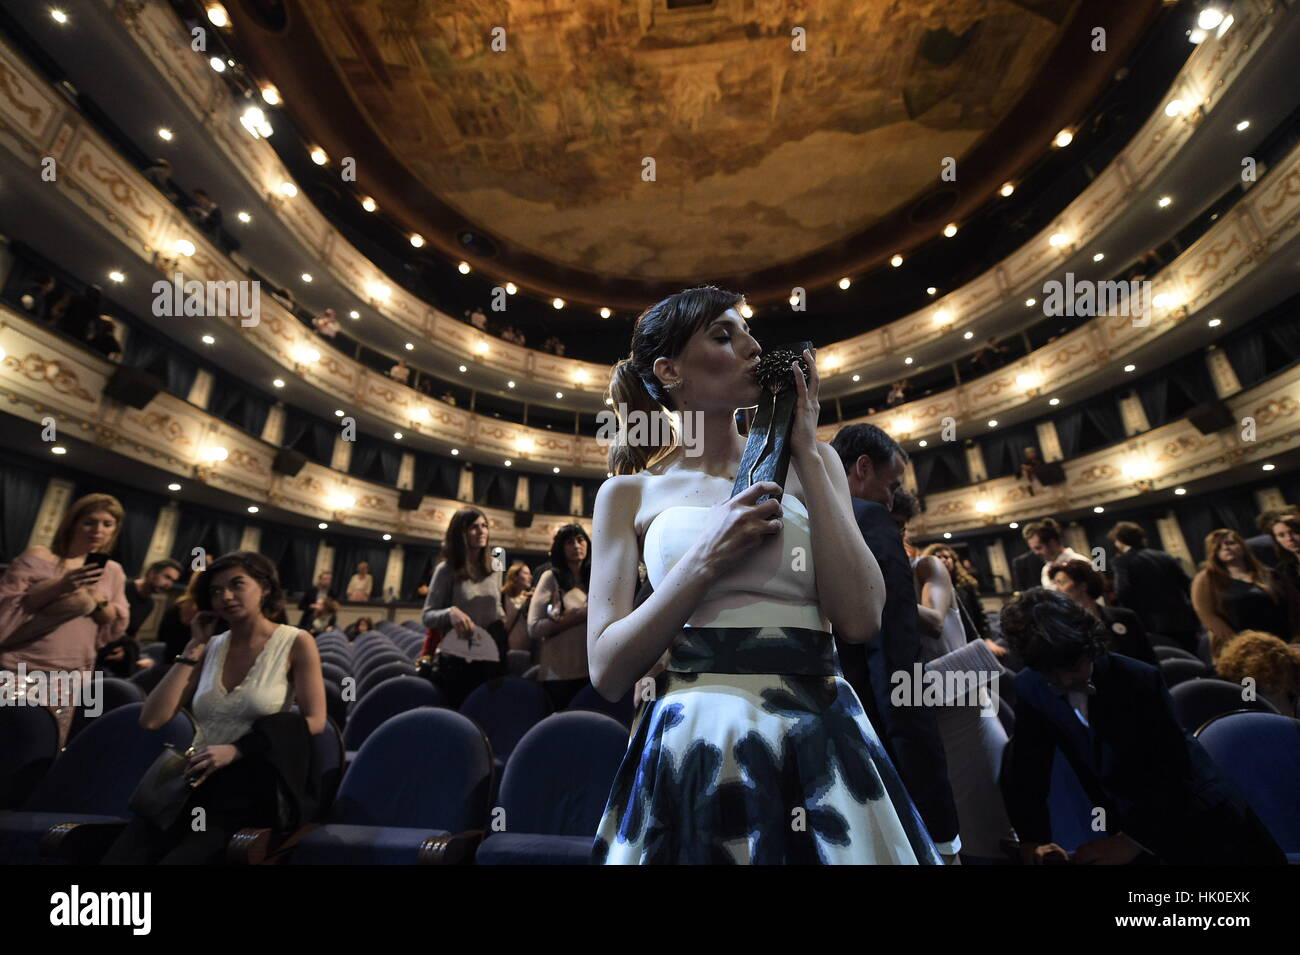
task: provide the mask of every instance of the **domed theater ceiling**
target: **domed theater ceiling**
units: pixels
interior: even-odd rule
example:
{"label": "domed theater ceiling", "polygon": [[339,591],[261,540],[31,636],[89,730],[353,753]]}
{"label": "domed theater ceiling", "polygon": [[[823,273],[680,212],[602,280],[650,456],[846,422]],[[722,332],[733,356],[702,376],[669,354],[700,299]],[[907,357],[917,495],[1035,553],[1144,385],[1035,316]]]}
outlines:
{"label": "domed theater ceiling", "polygon": [[[310,103],[287,99],[294,111],[331,112],[326,89],[346,89],[346,109],[424,196],[401,191],[413,210],[439,205],[516,255],[617,282],[677,283],[748,274],[799,260],[865,232],[938,187],[941,157],[963,158],[988,140],[1029,89],[1078,85],[1078,74],[1052,76],[1053,58],[1071,24],[1079,38],[1081,0],[423,0],[296,0],[283,6],[294,55],[277,61],[277,37],[261,36],[259,66],[279,82],[292,69]],[[373,186],[375,163],[358,142],[358,185]],[[355,141],[334,117],[335,144]],[[492,50],[494,28],[504,28],[504,50]],[[792,50],[797,26],[807,50]],[[304,116],[309,131],[322,124]]]}

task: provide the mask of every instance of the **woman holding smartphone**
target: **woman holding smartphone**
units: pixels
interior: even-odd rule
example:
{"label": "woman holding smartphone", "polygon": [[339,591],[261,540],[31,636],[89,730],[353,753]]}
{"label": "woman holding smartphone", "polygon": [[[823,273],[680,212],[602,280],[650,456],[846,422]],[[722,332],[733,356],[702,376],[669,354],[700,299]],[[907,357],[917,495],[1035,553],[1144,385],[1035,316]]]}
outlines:
{"label": "woman holding smartphone", "polygon": [[[103,864],[211,864],[221,862],[229,838],[242,827],[277,827],[282,765],[306,766],[309,735],[325,730],[326,704],[320,660],[315,641],[307,632],[271,619],[283,606],[283,594],[275,567],[267,557],[251,551],[226,554],[202,572],[195,590],[199,611],[192,621],[190,641],[146,701],[139,722],[144,729],[160,729],[183,707],[190,707],[197,727],[185,775],[193,790],[173,822],[165,828],[137,816],[107,854]],[[285,744],[299,752],[286,753],[254,726],[263,718],[288,711],[296,701],[305,724]],[[191,826],[197,807],[204,808],[205,828],[196,833]]]}
{"label": "woman holding smartphone", "polygon": [[[105,494],[90,494],[76,501],[65,515],[49,547],[31,546],[12,562],[0,582],[0,670],[12,671],[79,672],[88,680],[99,648],[124,636],[130,616],[125,594],[126,576],[120,564],[108,558],[121,527],[125,511],[116,498]],[[58,700],[49,705],[59,725],[60,748],[65,744],[74,713],[73,700]],[[31,679],[19,682],[20,692],[32,683]]]}

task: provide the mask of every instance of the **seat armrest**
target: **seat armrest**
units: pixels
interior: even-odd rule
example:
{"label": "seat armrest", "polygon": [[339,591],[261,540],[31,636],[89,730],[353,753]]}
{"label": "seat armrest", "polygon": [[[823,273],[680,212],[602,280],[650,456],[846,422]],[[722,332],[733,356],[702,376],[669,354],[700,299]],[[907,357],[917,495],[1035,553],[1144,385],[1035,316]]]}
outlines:
{"label": "seat armrest", "polygon": [[448,865],[471,864],[478,847],[486,835],[484,830],[469,830],[444,836],[433,836],[426,840],[419,849],[419,865]]}
{"label": "seat armrest", "polygon": [[41,838],[39,853],[43,857],[81,865],[98,864],[127,826],[127,821],[114,822],[65,822],[52,826]]}
{"label": "seat armrest", "polygon": [[281,864],[293,848],[308,833],[320,825],[313,822],[298,829],[286,837],[277,838],[274,830],[267,828],[241,828],[228,842],[226,852],[226,862],[231,865],[272,865]]}

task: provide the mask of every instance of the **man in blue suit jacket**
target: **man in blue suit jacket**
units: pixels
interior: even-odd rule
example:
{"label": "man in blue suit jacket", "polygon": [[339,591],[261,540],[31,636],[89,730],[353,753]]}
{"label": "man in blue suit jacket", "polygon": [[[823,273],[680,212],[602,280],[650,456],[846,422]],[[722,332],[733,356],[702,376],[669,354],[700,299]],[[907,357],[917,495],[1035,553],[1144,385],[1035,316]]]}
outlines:
{"label": "man in blue suit jacket", "polygon": [[872,425],[856,424],[842,428],[831,442],[845,466],[855,515],[861,533],[880,566],[887,590],[879,636],[867,645],[835,641],[844,678],[854,688],[940,853],[950,860],[960,849],[957,814],[948,777],[947,763],[934,712],[922,706],[892,706],[890,675],[900,671],[910,676],[922,661],[915,585],[911,565],[904,550],[899,529],[890,512],[894,492],[900,485],[907,458],[901,448],[882,430]]}
{"label": "man in blue suit jacket", "polygon": [[[1027,865],[1059,862],[1117,864],[1156,860],[1169,864],[1234,865],[1287,864],[1285,855],[1238,790],[1220,771],[1199,743],[1182,730],[1158,669],[1104,649],[1097,621],[1065,595],[1033,587],[1003,609],[1002,634],[1028,665],[1016,678],[1016,733],[1012,745],[1007,804]],[[1103,835],[1079,847],[1072,856],[1052,842],[1048,800],[1054,755],[1060,748],[1095,808],[1105,812],[1097,817]]]}

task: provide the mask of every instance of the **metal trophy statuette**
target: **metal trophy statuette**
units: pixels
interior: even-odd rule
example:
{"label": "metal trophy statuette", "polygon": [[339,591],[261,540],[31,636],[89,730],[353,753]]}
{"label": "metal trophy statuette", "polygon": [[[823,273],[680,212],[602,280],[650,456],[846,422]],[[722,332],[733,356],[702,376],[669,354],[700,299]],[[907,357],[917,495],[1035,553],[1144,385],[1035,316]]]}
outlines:
{"label": "metal trophy statuette", "polygon": [[[805,349],[811,351],[812,342],[804,341],[776,347],[762,354],[756,374],[762,392],[757,411],[749,430],[746,444],[732,491],[732,496],[761,481],[774,481],[784,488],[790,461],[790,439],[797,395],[790,364],[797,361],[806,384],[809,380],[809,371],[802,355]],[[759,504],[771,495],[764,494],[758,500]]]}

